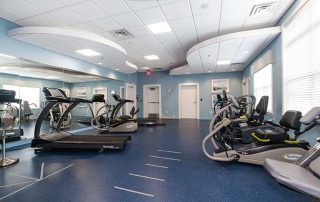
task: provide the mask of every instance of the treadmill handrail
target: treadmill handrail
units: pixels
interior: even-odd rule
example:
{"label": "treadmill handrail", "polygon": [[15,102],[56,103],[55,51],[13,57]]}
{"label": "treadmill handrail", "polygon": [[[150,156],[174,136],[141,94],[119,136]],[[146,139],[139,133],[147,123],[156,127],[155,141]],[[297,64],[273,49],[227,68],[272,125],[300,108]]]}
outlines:
{"label": "treadmill handrail", "polygon": [[71,103],[63,113],[59,119],[58,122],[56,129],[57,132],[60,132],[62,125],[64,120],[68,115],[75,107],[81,103],[83,103],[79,100],[77,101],[75,101]]}

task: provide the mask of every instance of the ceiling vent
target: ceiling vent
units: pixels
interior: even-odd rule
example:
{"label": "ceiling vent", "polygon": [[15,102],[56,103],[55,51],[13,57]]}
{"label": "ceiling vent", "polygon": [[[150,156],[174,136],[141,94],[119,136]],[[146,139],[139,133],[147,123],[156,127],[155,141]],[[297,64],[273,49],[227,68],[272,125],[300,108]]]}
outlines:
{"label": "ceiling vent", "polygon": [[123,29],[119,30],[117,30],[110,32],[113,37],[117,40],[124,40],[128,39],[133,38],[133,35],[128,32],[127,30]]}
{"label": "ceiling vent", "polygon": [[269,3],[257,5],[254,5],[251,11],[250,16],[262,16],[271,15],[273,13],[275,6],[276,2],[271,2]]}

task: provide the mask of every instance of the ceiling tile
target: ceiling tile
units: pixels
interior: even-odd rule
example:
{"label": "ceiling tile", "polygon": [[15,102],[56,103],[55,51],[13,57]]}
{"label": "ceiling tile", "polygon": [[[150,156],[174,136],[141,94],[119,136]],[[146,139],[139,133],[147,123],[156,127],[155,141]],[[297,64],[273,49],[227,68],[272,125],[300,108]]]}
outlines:
{"label": "ceiling tile", "polygon": [[94,4],[93,3],[89,1],[84,1],[86,2],[83,2],[70,6],[71,9],[81,16],[88,20],[93,20],[103,18],[108,16],[100,9]]}
{"label": "ceiling tile", "polygon": [[214,71],[214,69],[216,65],[218,50],[218,43],[217,43],[207,46],[200,49],[200,54],[204,69],[205,72],[212,71]]}
{"label": "ceiling tile", "polygon": [[[197,16],[198,15],[206,15],[215,14],[220,12],[220,8],[221,6],[220,4],[222,0],[190,0],[191,5],[193,13],[193,15]],[[231,2],[235,2],[234,0]],[[238,2],[242,2],[242,0],[241,1]],[[237,1],[239,0],[235,0]]]}
{"label": "ceiling tile", "polygon": [[65,5],[70,5],[84,1],[85,0],[57,0],[60,2],[64,4]]}
{"label": "ceiling tile", "polygon": [[100,28],[92,23],[88,22],[84,22],[86,23],[82,23],[70,26],[73,28],[79,29],[85,31],[90,32],[101,35],[105,32]]}
{"label": "ceiling tile", "polygon": [[132,13],[126,13],[128,14],[124,14],[113,16],[112,17],[117,23],[126,28],[132,27],[141,26],[143,25],[141,21]]}
{"label": "ceiling tile", "polygon": [[38,8],[45,12],[48,11],[63,7],[64,5],[61,3],[55,0],[24,0],[33,6]]}
{"label": "ceiling tile", "polygon": [[200,42],[201,42],[210,38],[217,36],[218,32],[219,22],[219,13],[215,13],[217,14],[203,15],[199,16],[195,16],[195,21],[196,27]]}
{"label": "ceiling tile", "polygon": [[43,13],[45,14],[42,14],[27,18],[22,20],[16,21],[17,24],[24,26],[59,26],[63,26],[65,25],[63,21],[61,21],[54,17],[50,15]]}
{"label": "ceiling tile", "polygon": [[225,41],[220,42],[218,57],[218,60],[231,60],[229,61],[233,62],[232,60],[235,56],[239,47],[240,46],[242,42],[242,38],[238,39],[233,39]]}
{"label": "ceiling tile", "polygon": [[188,55],[187,59],[189,66],[192,70],[195,73],[199,72],[203,72],[202,63],[199,52],[197,49],[196,51],[195,51]]}
{"label": "ceiling tile", "polygon": [[16,13],[25,18],[28,17],[32,16],[37,15],[43,12],[43,11],[39,10],[41,9],[36,8],[33,6],[22,0],[2,0],[1,3],[1,7],[7,8],[8,9],[15,13]]}
{"label": "ceiling tile", "polygon": [[131,12],[131,9],[121,0],[92,0],[95,4],[103,10],[109,15],[114,15],[126,13]]}
{"label": "ceiling tile", "polygon": [[83,22],[85,22],[85,19],[79,15],[74,12],[74,11],[67,7],[65,7],[63,8],[57,9],[48,13],[49,14],[61,20],[66,24],[68,25],[77,24]]}
{"label": "ceiling tile", "polygon": [[16,21],[22,19],[23,17],[12,11],[6,8],[0,6],[0,17],[5,19],[9,21]]}
{"label": "ceiling tile", "polygon": [[93,23],[105,31],[110,31],[122,29],[122,26],[121,26],[111,18],[108,17],[103,19],[98,20],[91,22]]}
{"label": "ceiling tile", "polygon": [[132,9],[136,11],[137,10],[139,10],[152,7],[157,7],[158,5],[156,1],[156,0],[140,1],[125,0],[125,1],[129,6]]}
{"label": "ceiling tile", "polygon": [[178,2],[170,4],[163,5],[162,8],[163,11],[168,20],[172,20],[176,19],[189,17],[192,16],[190,5],[188,1],[181,1],[183,2]]}
{"label": "ceiling tile", "polygon": [[244,24],[250,13],[250,10],[248,9],[239,9],[237,10],[223,11],[221,15],[220,30],[220,35],[226,34],[234,32],[241,31],[242,28]]}
{"label": "ceiling tile", "polygon": [[143,23],[147,25],[148,24],[158,23],[159,22],[166,21],[166,19],[163,13],[159,7],[154,7],[152,8],[145,9],[137,11],[136,10],[136,15],[140,18]]}
{"label": "ceiling tile", "polygon": [[152,35],[152,33],[147,27],[143,26],[140,26],[136,27],[131,27],[126,29],[135,37],[139,37],[148,35]]}

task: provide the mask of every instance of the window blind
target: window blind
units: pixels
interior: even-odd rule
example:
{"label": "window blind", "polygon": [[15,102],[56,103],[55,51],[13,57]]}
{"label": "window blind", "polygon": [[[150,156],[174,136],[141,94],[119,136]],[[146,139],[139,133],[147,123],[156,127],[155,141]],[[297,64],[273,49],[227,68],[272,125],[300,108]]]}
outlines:
{"label": "window blind", "polygon": [[300,11],[290,23],[291,24],[285,26],[284,35],[284,55],[285,61],[283,69],[283,112],[290,110],[298,110],[305,113],[313,107],[316,106],[320,106],[320,11],[320,0],[310,0]]}

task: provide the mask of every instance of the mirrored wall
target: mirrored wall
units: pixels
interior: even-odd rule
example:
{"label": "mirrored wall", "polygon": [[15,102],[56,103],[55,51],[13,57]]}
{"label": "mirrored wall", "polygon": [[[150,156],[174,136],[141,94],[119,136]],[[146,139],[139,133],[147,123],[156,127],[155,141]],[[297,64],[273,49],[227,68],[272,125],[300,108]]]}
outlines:
{"label": "mirrored wall", "polygon": [[[22,105],[21,114],[21,121],[24,132],[24,137],[31,138],[33,137],[33,133],[35,121],[43,108],[46,104],[46,100],[43,91],[42,91],[44,87],[55,88],[59,88],[63,90],[68,97],[75,97],[87,99],[92,99],[93,94],[104,94],[105,98],[110,104],[115,105],[116,103],[111,94],[111,91],[114,91],[122,97],[124,96],[124,83],[125,82],[104,77],[93,75],[64,68],[45,65],[35,62],[8,56],[0,56],[0,89],[12,90],[16,92],[16,98],[21,100]],[[78,124],[77,120],[92,118],[92,113],[89,107],[85,104],[79,104],[70,114],[69,120],[66,120],[65,126],[69,128],[74,129],[84,126]],[[47,131],[53,130],[55,124],[51,117],[46,120],[46,126],[42,126],[42,130]],[[94,114],[103,103],[93,103],[92,107]],[[55,116],[55,113],[61,113],[61,109],[57,109],[55,112],[54,109],[50,115]]]}

